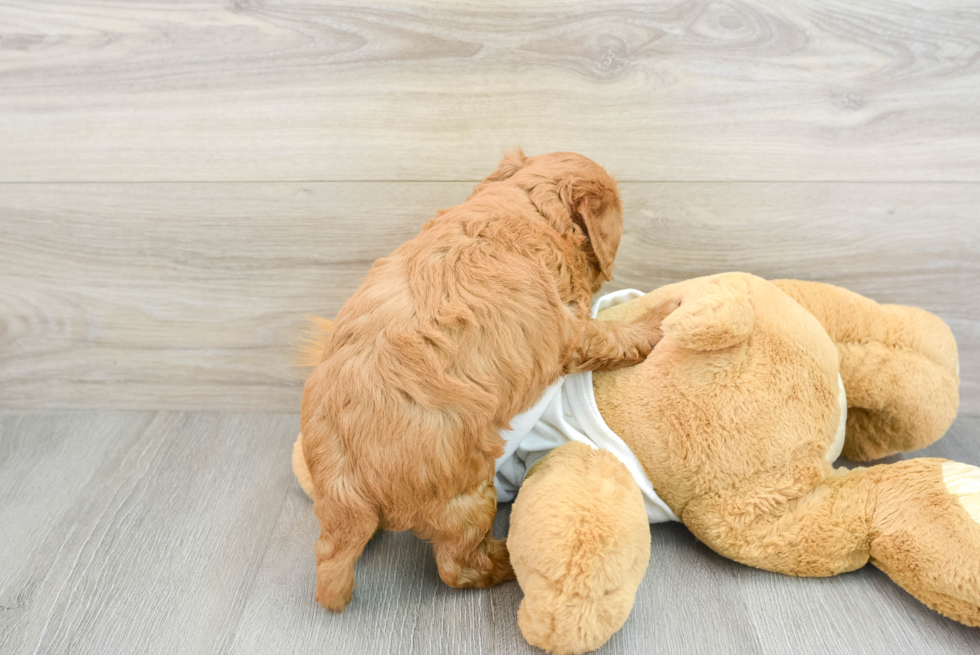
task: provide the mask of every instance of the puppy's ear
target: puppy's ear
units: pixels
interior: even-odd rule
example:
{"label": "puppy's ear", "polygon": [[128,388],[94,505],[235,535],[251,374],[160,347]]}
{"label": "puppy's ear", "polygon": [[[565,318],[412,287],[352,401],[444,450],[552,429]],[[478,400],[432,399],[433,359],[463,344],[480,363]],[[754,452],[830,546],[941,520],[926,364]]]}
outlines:
{"label": "puppy's ear", "polygon": [[587,234],[588,242],[603,278],[607,281],[612,279],[612,269],[623,231],[621,200],[615,182],[609,175],[602,175],[606,179],[571,176],[559,183],[559,196],[575,222],[579,224]]}

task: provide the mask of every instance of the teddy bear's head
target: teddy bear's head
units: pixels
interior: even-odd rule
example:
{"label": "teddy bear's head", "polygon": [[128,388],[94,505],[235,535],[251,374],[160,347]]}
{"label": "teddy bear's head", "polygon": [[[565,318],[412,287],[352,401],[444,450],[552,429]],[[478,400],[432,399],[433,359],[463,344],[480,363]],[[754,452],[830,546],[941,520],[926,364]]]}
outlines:
{"label": "teddy bear's head", "polygon": [[689,499],[724,489],[753,475],[818,455],[830,464],[840,453],[847,405],[838,372],[838,354],[833,342],[815,317],[772,283],[745,273],[729,273],[699,278],[663,287],[649,294],[599,313],[600,320],[631,320],[669,297],[680,297],[682,305],[664,322],[664,338],[643,364],[615,371],[594,374],[595,401],[606,423],[629,445],[644,467],[657,492],[680,517]]}

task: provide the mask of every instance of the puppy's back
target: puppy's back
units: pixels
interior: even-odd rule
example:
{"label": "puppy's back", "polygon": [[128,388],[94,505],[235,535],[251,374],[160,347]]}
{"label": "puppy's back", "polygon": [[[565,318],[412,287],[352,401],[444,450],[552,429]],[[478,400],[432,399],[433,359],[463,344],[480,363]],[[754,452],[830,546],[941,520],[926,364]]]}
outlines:
{"label": "puppy's back", "polygon": [[[482,198],[448,210],[429,223],[420,234],[375,264],[362,284],[339,313],[324,358],[311,375],[304,394],[303,413],[304,434],[328,444],[346,459],[368,469],[364,477],[404,480],[414,478],[419,456],[438,474],[451,475],[455,466],[469,466],[470,452],[481,460],[499,455],[502,443],[498,433],[511,417],[530,406],[545,387],[560,375],[560,349],[569,316],[555,288],[553,272],[561,256],[531,205],[518,194],[504,193],[502,199]],[[392,484],[391,493],[405,486]]]}

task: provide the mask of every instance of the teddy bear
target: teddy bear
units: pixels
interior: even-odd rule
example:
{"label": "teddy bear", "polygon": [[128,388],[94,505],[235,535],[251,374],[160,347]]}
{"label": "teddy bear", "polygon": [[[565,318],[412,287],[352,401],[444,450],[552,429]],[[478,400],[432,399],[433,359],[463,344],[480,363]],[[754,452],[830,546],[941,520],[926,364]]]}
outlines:
{"label": "teddy bear", "polygon": [[[572,387],[588,387],[611,446],[572,436],[539,455],[534,447],[524,449],[529,465],[520,477],[507,536],[511,561],[524,596],[518,611],[519,628],[530,643],[553,653],[582,653],[603,645],[626,621],[650,557],[649,521],[678,520],[716,553],[747,565],[795,576],[830,576],[873,564],[928,607],[967,625],[980,626],[980,467],[940,459],[919,458],[851,470],[833,467],[838,455],[862,462],[924,447],[942,436],[956,417],[959,381],[957,345],[950,329],[938,317],[918,308],[881,304],[836,286],[791,280],[767,281],[746,273],[725,273],[669,285],[646,294],[636,292],[597,313],[601,320],[630,320],[666,299],[679,298],[681,306],[664,320],[662,340],[643,363],[619,370],[582,374]],[[550,435],[555,424],[573,420],[590,399],[584,400],[535,429]]]}
{"label": "teddy bear", "polygon": [[[646,294],[630,289],[603,295],[593,305],[593,315],[603,320],[631,320],[668,299],[681,302],[663,323],[663,338],[643,363],[613,371],[576,373],[560,379],[504,430],[494,483],[500,501],[513,500],[507,543],[513,568],[524,595],[518,610],[518,625],[529,643],[554,653],[582,653],[602,646],[627,620],[650,557],[650,523],[681,520],[700,541],[725,557],[751,566],[795,576],[830,576],[872,563],[926,605],[966,625],[980,626],[980,467],[928,457],[850,470],[832,466],[840,454],[853,461],[868,461],[924,447],[942,437],[955,417],[959,399],[958,353],[953,333],[938,317],[918,308],[880,304],[834,285],[790,280],[767,281],[746,273],[724,273],[668,285]],[[299,436],[293,450],[293,469],[307,494],[313,492]],[[320,320],[303,363],[316,364],[331,323]]]}

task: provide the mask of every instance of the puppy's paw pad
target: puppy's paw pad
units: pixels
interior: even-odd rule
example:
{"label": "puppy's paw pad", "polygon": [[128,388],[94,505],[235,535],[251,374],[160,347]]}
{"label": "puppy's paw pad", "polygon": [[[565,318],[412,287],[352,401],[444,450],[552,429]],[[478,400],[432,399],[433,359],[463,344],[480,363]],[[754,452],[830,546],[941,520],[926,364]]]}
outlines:
{"label": "puppy's paw pad", "polygon": [[980,524],[980,468],[957,462],[947,462],[942,465],[944,483],[949,493],[957,498],[973,520]]}

